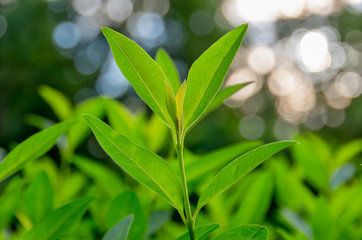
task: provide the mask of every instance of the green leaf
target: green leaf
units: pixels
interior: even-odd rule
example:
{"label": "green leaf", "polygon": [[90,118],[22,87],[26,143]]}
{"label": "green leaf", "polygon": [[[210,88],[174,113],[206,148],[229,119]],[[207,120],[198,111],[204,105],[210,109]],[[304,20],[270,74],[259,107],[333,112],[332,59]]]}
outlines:
{"label": "green leaf", "polygon": [[54,192],[49,178],[47,174],[43,171],[37,175],[27,188],[25,196],[24,211],[32,221],[35,224],[39,223],[47,214],[53,210],[53,198]]}
{"label": "green leaf", "polygon": [[55,89],[44,85],[39,88],[39,93],[40,95],[51,108],[58,118],[62,121],[68,120],[72,117],[73,111],[72,105],[69,99],[61,92]]}
{"label": "green leaf", "polygon": [[41,240],[45,239],[50,240],[57,239],[61,236],[69,234],[76,229],[77,224],[80,220],[87,209],[90,202],[92,201],[93,197],[86,197],[71,202],[55,210],[48,215],[42,222],[37,225],[25,235],[25,240]]}
{"label": "green leaf", "polygon": [[160,48],[157,52],[156,56],[156,60],[159,65],[163,71],[166,77],[172,88],[173,93],[176,97],[176,95],[180,86],[180,80],[179,75],[175,66],[172,60],[165,50],[161,49]]}
{"label": "green leaf", "polygon": [[30,137],[21,143],[12,150],[5,158],[0,164],[0,181],[1,181],[12,174],[21,169],[26,162],[36,159],[44,154],[52,148],[55,144],[58,138],[68,130],[76,122],[63,122],[65,123],[60,123],[39,132]]}
{"label": "green leaf", "polygon": [[245,225],[240,227],[229,230],[221,234],[217,237],[216,236],[215,240],[226,240],[224,239],[231,240],[264,240],[268,239],[268,232],[267,228],[263,226],[253,225]]}
{"label": "green leaf", "polygon": [[187,86],[185,95],[183,116],[184,118],[184,127],[185,131],[192,126],[205,110],[220,88],[227,72],[236,53],[240,46],[247,29],[247,24],[244,24],[229,32],[215,43],[200,56],[193,64],[190,69],[187,81]]}
{"label": "green leaf", "polygon": [[90,115],[84,115],[84,116],[101,146],[112,159],[134,178],[161,196],[166,200],[180,212],[182,212],[183,206],[183,201],[180,182],[175,172],[167,162],[157,155],[152,152],[138,146],[124,136],[115,132],[106,124],[100,120]]}
{"label": "green leaf", "polygon": [[[212,224],[208,225],[202,226],[195,228],[195,238],[199,240],[203,240],[206,239],[209,234],[213,231],[217,229],[220,225],[218,224]],[[189,233],[190,232],[187,232],[185,233],[176,240],[190,240]]]}
{"label": "green leaf", "polygon": [[114,198],[109,208],[106,218],[107,227],[111,228],[117,224],[120,220],[132,213],[134,217],[132,226],[130,228],[129,235],[129,239],[143,239],[144,236],[147,230],[147,222],[145,214],[143,210],[140,202],[137,196],[134,192],[129,191],[125,191]]}
{"label": "green leaf", "polygon": [[355,157],[361,152],[362,152],[362,139],[355,139],[341,146],[336,152],[334,160],[334,167],[336,168],[351,160]]}
{"label": "green leaf", "polygon": [[128,234],[133,221],[133,215],[130,215],[121,221],[110,230],[107,233],[103,238],[103,240],[127,240]]}
{"label": "green leaf", "polygon": [[255,141],[251,141],[245,142],[235,144],[218,149],[206,154],[199,157],[190,163],[185,166],[186,177],[189,182],[221,168],[235,158],[248,151],[261,145],[261,142]]}
{"label": "green leaf", "polygon": [[207,107],[204,113],[203,112],[203,116],[206,115],[213,110],[220,106],[223,102],[225,100],[232,95],[244,87],[250,84],[250,82],[246,83],[244,83],[231,86],[225,88],[219,91]]}
{"label": "green leaf", "polygon": [[167,112],[165,89],[165,83],[166,77],[159,65],[139,46],[134,42],[120,33],[105,27],[102,27],[102,31],[109,44],[117,64],[123,74],[128,80],[134,88],[137,93],[150,108],[167,124],[171,124],[173,122]]}
{"label": "green leaf", "polygon": [[270,172],[264,172],[259,175],[257,179],[249,185],[249,188],[242,199],[241,205],[234,215],[233,215],[230,227],[239,226],[237,225],[250,223],[255,224],[261,224],[263,221],[266,215],[271,203],[274,186],[274,179]]}
{"label": "green leaf", "polygon": [[239,157],[233,161],[221,170],[214,178],[206,188],[203,192],[198,202],[196,210],[196,214],[211,199],[220,194],[226,190],[255,168],[270,157],[285,148],[294,144],[295,144],[295,141],[281,141],[278,142],[267,144],[257,148]]}

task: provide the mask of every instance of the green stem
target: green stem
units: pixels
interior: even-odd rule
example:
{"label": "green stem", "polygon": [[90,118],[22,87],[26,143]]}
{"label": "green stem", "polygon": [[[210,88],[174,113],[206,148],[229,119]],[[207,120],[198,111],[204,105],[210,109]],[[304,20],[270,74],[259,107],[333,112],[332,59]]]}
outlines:
{"label": "green stem", "polygon": [[184,206],[186,217],[186,221],[189,232],[190,238],[190,240],[195,240],[194,225],[189,198],[188,193],[186,177],[184,164],[183,153],[183,140],[178,137],[177,136],[176,150],[179,164],[181,179],[181,183],[184,200]]}

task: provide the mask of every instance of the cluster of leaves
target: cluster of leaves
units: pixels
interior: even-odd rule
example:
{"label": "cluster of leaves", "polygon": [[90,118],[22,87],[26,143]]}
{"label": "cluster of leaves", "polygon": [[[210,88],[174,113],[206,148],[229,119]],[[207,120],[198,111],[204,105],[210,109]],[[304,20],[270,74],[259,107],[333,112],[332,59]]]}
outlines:
{"label": "cluster of leaves", "polygon": [[[159,51],[155,61],[131,40],[109,29],[103,29],[120,68],[140,96],[156,114],[147,119],[144,114],[132,114],[120,103],[107,99],[91,99],[73,107],[63,94],[51,88],[44,86],[38,91],[62,123],[56,124],[40,116],[32,115],[27,117],[28,123],[40,128],[52,125],[27,139],[12,150],[0,164],[0,181],[5,182],[0,199],[0,226],[4,239],[87,239],[91,238],[116,239],[260,239],[268,239],[268,229],[258,224],[268,225],[271,239],[278,234],[286,239],[323,239],[329,235],[333,239],[357,238],[361,236],[361,208],[357,201],[353,206],[346,206],[350,198],[360,199],[361,182],[355,178],[353,182],[346,176],[350,165],[344,164],[361,151],[360,141],[349,143],[332,153],[320,138],[308,136],[298,139],[302,144],[293,147],[294,165],[290,166],[286,160],[280,157],[271,162],[268,167],[248,173],[268,158],[284,148],[293,145],[294,141],[284,141],[260,146],[260,142],[244,142],[225,147],[203,155],[195,155],[185,149],[183,143],[186,133],[209,112],[218,106],[225,99],[245,85],[232,86],[219,91],[224,77],[245,33],[246,26],[241,26],[227,34],[206,51],[192,66],[187,81],[181,83],[171,59],[163,50]],[[88,138],[90,132],[88,124],[102,147],[121,169],[113,169],[109,162],[102,163],[87,156],[76,153],[77,148]],[[56,144],[59,150],[60,166],[48,156],[41,157]],[[165,160],[155,153],[166,147],[172,150]],[[270,206],[274,195],[277,208],[270,217]],[[199,197],[194,206],[189,198],[192,193]],[[106,116],[110,126],[98,119]],[[22,174],[7,178],[21,169]],[[180,221],[174,213],[173,207],[178,211]],[[37,158],[36,164],[25,164]],[[189,231],[185,232],[182,222],[188,227]],[[233,185],[230,191],[220,194]],[[173,157],[173,147],[178,158]],[[332,156],[337,156],[335,161],[331,161]],[[141,183],[137,184],[129,175]],[[216,236],[217,228],[222,231]],[[205,205],[207,211],[200,211]],[[171,129],[171,139],[167,132]],[[66,137],[58,138],[65,133]]]}

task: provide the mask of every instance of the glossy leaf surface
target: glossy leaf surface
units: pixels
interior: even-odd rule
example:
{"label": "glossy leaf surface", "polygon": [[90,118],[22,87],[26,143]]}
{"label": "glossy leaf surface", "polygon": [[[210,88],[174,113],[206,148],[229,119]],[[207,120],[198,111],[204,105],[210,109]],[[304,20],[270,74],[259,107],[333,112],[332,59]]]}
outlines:
{"label": "glossy leaf surface", "polygon": [[181,193],[181,188],[179,180],[176,174],[169,164],[160,157],[152,152],[138,146],[131,141],[126,137],[113,131],[109,126],[100,120],[90,115],[86,115],[84,116],[101,146],[113,160],[134,178],[157,193],[165,199],[172,205],[180,211],[183,209],[183,201]]}
{"label": "glossy leaf surface", "polygon": [[217,237],[216,236],[215,240],[262,240],[267,240],[268,238],[268,231],[266,227],[255,225],[245,225],[240,227],[229,230],[221,234]]}
{"label": "glossy leaf surface", "polygon": [[278,142],[267,144],[257,148],[237,158],[221,170],[214,178],[206,188],[203,192],[198,202],[196,212],[202,208],[209,200],[220,194],[230,187],[251,171],[263,162],[276,153],[289,146],[290,146],[296,143],[293,141],[282,141]]}
{"label": "glossy leaf surface", "polygon": [[0,181],[4,179],[19,170],[26,162],[31,161],[41,156],[50,150],[55,144],[58,138],[67,131],[70,127],[74,125],[74,122],[63,122],[65,123],[60,123],[39,132],[33,135],[21,143],[12,150],[5,158],[0,164]]}
{"label": "glossy leaf surface", "polygon": [[240,46],[247,29],[247,24],[238,27],[228,33],[216,42],[199,57],[193,64],[190,69],[188,77],[184,103],[184,124],[185,129],[189,128],[201,115],[214,97],[216,95],[222,84],[225,76],[237,51]]}

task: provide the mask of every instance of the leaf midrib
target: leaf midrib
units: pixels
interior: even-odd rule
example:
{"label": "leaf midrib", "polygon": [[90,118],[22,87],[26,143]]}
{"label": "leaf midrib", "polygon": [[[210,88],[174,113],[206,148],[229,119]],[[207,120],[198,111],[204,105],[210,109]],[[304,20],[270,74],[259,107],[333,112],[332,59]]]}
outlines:
{"label": "leaf midrib", "polygon": [[175,203],[174,202],[167,193],[161,185],[153,178],[147,173],[147,171],[140,166],[136,161],[123,151],[109,139],[106,135],[102,133],[98,127],[93,124],[92,124],[107,140],[123,154],[127,157],[138,167],[151,179],[156,183],[156,184],[164,193],[168,198],[168,200],[172,202],[174,207],[177,208]]}
{"label": "leaf midrib", "polygon": [[164,111],[163,109],[153,94],[150,90],[148,86],[143,79],[133,64],[133,63],[128,56],[121,47],[115,39],[111,34],[108,34],[112,40],[113,41],[115,42],[117,46],[122,52],[129,62],[133,69],[135,71],[139,78],[142,82],[151,96],[153,100],[154,100],[164,116],[167,121],[167,116]]}

